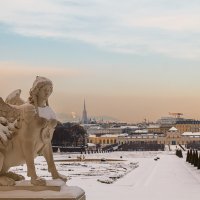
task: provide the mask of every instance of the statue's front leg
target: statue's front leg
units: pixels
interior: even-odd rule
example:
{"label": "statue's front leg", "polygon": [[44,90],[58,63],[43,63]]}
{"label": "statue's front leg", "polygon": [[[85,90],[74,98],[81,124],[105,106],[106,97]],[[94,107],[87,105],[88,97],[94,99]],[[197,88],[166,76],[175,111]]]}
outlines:
{"label": "statue's front leg", "polygon": [[0,152],[0,175],[2,173],[4,161],[4,154]]}
{"label": "statue's front leg", "polygon": [[46,144],[43,150],[43,154],[47,162],[48,166],[48,171],[52,174],[52,178],[55,179],[61,179],[65,182],[67,181],[67,177],[63,175],[62,175],[59,173],[58,172],[55,165],[53,158],[53,153],[51,143],[50,141],[48,144]]}
{"label": "statue's front leg", "polygon": [[4,154],[0,152],[0,186],[11,186],[15,185],[15,180],[13,180],[13,179],[6,176],[5,175],[5,170],[3,169],[4,161]]}
{"label": "statue's front leg", "polygon": [[35,143],[34,142],[30,140],[25,140],[27,141],[23,142],[22,147],[25,158],[25,159],[27,166],[27,176],[31,177],[31,183],[34,185],[46,185],[46,183],[45,179],[42,178],[37,176],[35,168],[34,159],[34,151],[35,145],[34,147]]}

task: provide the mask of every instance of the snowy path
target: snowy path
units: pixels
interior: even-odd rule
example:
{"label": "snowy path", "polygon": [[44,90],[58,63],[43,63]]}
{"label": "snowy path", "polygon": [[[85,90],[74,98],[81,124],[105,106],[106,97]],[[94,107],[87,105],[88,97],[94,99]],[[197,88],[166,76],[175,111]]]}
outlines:
{"label": "snowy path", "polygon": [[96,182],[93,180],[86,180],[82,179],[69,181],[70,186],[75,184],[83,188],[86,192],[87,200],[127,200],[129,199],[146,200],[200,200],[200,170],[198,170],[189,164],[185,162],[185,159],[180,159],[174,155],[162,154],[159,156],[161,160],[154,161],[153,157],[147,158],[141,158],[133,159],[139,161],[139,167],[128,174],[124,177],[113,184],[108,185]]}

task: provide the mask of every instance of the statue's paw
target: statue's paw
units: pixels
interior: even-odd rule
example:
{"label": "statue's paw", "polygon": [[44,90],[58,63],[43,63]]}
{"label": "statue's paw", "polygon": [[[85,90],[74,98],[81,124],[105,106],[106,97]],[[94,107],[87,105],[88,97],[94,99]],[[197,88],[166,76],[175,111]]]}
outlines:
{"label": "statue's paw", "polygon": [[21,175],[18,175],[18,179],[19,181],[24,180],[25,180],[25,177]]}
{"label": "statue's paw", "polygon": [[37,179],[32,178],[31,180],[31,184],[38,186],[45,186],[46,184],[46,180],[40,177],[35,178]]}
{"label": "statue's paw", "polygon": [[53,179],[60,179],[64,181],[65,182],[67,182],[68,179],[67,176],[63,175],[58,173],[57,176],[54,176]]}
{"label": "statue's paw", "polygon": [[16,181],[20,181],[25,179],[25,177],[21,175],[11,172],[8,172],[4,175]]}
{"label": "statue's paw", "polygon": [[15,185],[15,181],[11,178],[5,176],[1,176],[0,179],[0,186],[14,186]]}

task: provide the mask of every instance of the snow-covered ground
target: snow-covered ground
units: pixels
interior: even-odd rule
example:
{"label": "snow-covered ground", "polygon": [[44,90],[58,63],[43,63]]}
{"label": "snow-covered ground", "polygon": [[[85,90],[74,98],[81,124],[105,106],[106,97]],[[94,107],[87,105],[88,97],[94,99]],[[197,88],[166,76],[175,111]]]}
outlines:
{"label": "snow-covered ground", "polygon": [[[59,160],[56,164],[59,172],[70,177],[66,185],[74,186],[78,186],[84,189],[86,193],[86,200],[119,200],[123,199],[126,200],[130,199],[145,200],[196,200],[200,199],[200,170],[198,170],[189,164],[185,162],[185,158],[181,159],[174,155],[174,152],[164,151],[166,152],[118,152],[99,154],[89,154],[85,155],[86,161],[76,161],[77,155],[79,154],[72,154],[60,153],[54,154],[54,160]],[[50,180],[51,176],[47,171],[47,166],[45,160],[41,156],[35,159],[38,175]],[[26,170],[24,166],[20,166],[13,169],[15,171],[24,175],[26,174]],[[108,161],[108,159],[116,159],[116,161]],[[153,159],[157,157],[161,158],[156,161]],[[105,161],[100,161],[103,157]]]}

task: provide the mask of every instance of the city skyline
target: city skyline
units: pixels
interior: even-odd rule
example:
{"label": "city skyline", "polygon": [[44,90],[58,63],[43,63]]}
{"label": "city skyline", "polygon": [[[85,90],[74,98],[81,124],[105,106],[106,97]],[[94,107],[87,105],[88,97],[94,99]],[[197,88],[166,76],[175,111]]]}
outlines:
{"label": "city skyline", "polygon": [[200,119],[200,96],[199,92],[200,84],[200,59],[199,55],[200,49],[200,41],[198,37],[200,30],[200,2],[196,1],[162,0],[155,1],[143,0],[127,0],[123,2],[118,0],[92,0],[72,0],[60,0],[56,1],[48,0],[1,0],[0,5],[0,68],[1,76],[0,80],[1,96],[5,99],[7,95],[17,88],[22,89],[22,98],[27,99],[30,88],[37,75],[48,77],[54,82],[54,92],[50,99],[50,103],[57,113],[69,113],[74,112],[81,116],[83,102],[86,98],[87,109],[89,116],[110,116],[122,121],[133,122],[139,122],[146,118],[152,122],[162,116],[167,116],[169,112],[181,112],[186,117]]}

